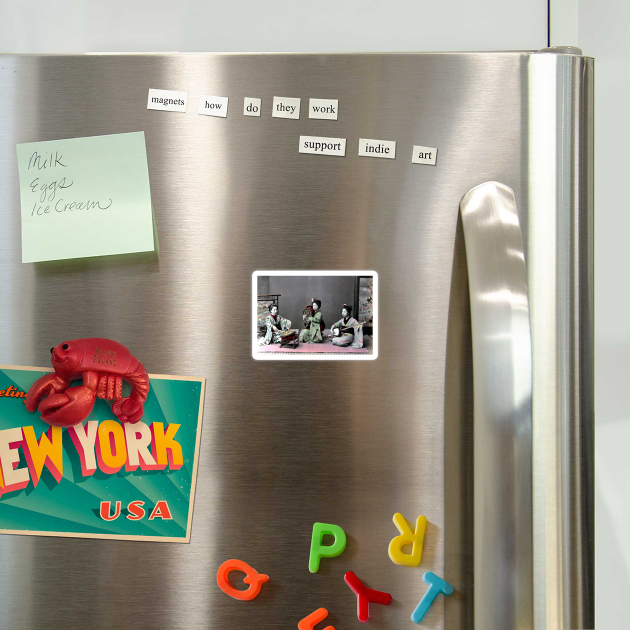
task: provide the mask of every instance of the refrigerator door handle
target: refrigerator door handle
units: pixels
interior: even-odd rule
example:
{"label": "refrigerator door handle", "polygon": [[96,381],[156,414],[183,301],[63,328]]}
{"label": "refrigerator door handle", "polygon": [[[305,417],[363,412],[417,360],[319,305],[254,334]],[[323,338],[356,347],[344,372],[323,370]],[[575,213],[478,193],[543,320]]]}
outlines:
{"label": "refrigerator door handle", "polygon": [[469,280],[473,354],[474,430],[474,627],[485,630],[504,630],[533,627],[532,485],[532,349],[525,258],[518,211],[512,188],[497,182],[486,182],[468,191],[460,203]]}

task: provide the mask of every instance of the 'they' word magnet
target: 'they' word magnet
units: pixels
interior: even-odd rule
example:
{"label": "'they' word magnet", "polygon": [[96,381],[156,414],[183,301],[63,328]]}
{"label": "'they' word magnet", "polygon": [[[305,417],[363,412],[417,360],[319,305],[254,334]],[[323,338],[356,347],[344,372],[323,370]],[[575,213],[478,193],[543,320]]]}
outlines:
{"label": "'they' word magnet", "polygon": [[252,116],[261,117],[261,98],[246,97],[244,98],[243,115],[246,116]]}
{"label": "'they' word magnet", "polygon": [[375,157],[380,158],[395,159],[396,151],[396,141],[391,141],[371,139],[360,139],[358,155],[364,157]]}
{"label": "'they' word magnet", "polygon": [[199,114],[220,117],[227,117],[228,109],[228,97],[215,96],[201,95],[199,103]]}
{"label": "'they' word magnet", "polygon": [[435,165],[437,156],[437,148],[420,146],[415,146],[414,144],[412,155],[412,163],[417,164]]}
{"label": "'they' word magnet", "polygon": [[301,98],[294,98],[274,96],[273,98],[272,113],[272,117],[281,118],[300,119],[300,108]]}

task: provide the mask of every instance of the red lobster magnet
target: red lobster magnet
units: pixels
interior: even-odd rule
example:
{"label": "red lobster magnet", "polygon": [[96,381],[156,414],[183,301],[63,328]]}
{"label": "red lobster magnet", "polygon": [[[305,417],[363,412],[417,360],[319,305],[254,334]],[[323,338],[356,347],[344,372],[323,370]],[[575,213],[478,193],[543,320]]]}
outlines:
{"label": "red lobster magnet", "polygon": [[[51,361],[54,372],[38,379],[29,389],[26,399],[26,409],[31,412],[38,408],[43,421],[53,426],[68,427],[78,424],[85,420],[93,408],[96,397],[114,401],[111,409],[121,422],[137,423],[143,415],[143,405],[149,392],[149,378],[142,364],[121,344],[105,338],[88,338],[66,341],[51,349]],[[122,390],[123,378],[131,385],[131,395],[123,399]],[[70,381],[81,377],[84,384],[70,388]]]}

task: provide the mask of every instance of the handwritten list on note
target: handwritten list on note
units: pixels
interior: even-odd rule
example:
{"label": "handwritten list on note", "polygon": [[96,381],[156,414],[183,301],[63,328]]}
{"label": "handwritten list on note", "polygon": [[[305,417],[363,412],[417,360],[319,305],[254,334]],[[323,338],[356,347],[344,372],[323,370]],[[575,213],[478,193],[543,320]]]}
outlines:
{"label": "handwritten list on note", "polygon": [[111,135],[17,144],[18,171],[20,182],[22,231],[22,263],[151,251],[154,247],[152,209],[144,131]]}

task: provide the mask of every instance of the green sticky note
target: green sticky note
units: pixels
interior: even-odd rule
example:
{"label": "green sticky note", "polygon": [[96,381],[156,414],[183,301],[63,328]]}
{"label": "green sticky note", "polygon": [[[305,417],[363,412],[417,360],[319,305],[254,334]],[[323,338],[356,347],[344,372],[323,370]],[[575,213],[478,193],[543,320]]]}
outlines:
{"label": "green sticky note", "polygon": [[154,250],[151,198],[144,132],[121,134],[18,144],[17,153],[21,200],[22,236],[22,263],[150,251]]}

